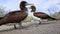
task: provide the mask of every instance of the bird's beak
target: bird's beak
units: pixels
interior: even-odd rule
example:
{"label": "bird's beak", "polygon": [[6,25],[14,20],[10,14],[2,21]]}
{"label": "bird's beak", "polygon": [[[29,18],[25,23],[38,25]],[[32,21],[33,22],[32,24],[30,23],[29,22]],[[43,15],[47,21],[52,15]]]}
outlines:
{"label": "bird's beak", "polygon": [[29,3],[27,3],[26,6],[30,5],[34,5],[35,4]]}
{"label": "bird's beak", "polygon": [[30,9],[31,9],[31,7],[27,7]]}
{"label": "bird's beak", "polygon": [[32,3],[28,3],[27,2],[26,7],[27,5],[30,10],[32,8],[30,7],[35,5]]}
{"label": "bird's beak", "polygon": [[25,6],[29,9],[31,9],[31,6]]}

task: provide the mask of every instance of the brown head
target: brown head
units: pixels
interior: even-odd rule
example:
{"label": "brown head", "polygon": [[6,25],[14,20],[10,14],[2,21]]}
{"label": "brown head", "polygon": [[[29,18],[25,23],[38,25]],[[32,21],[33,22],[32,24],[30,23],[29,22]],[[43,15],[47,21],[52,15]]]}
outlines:
{"label": "brown head", "polygon": [[20,5],[20,9],[26,11],[27,11],[27,8],[25,7],[27,2],[25,1],[21,1]]}
{"label": "brown head", "polygon": [[33,4],[30,4],[25,1],[21,1],[20,5],[19,5],[21,10],[28,11],[26,7],[26,6],[31,5]]}
{"label": "brown head", "polygon": [[35,12],[36,11],[36,7],[35,6],[31,6],[31,10],[32,8],[31,12]]}

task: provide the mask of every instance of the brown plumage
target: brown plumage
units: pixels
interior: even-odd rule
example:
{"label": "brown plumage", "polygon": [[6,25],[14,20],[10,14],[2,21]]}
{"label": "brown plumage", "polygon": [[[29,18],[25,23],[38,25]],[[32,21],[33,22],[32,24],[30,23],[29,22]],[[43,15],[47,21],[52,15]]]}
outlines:
{"label": "brown plumage", "polygon": [[28,14],[26,12],[18,10],[17,10],[13,12],[9,12],[8,14],[4,16],[4,18],[0,20],[0,25],[6,24],[9,23],[18,23],[25,19],[26,18]]}
{"label": "brown plumage", "polygon": [[[0,20],[0,25],[3,25],[8,23],[19,23],[22,28],[21,21],[23,21],[28,16],[28,13],[27,13],[27,8],[25,7],[27,5],[27,2],[26,1],[21,1],[21,3],[20,3],[20,8],[21,8],[21,10],[16,10],[16,11],[9,12],[9,13],[4,16],[4,18]],[[14,24],[14,27],[16,28]],[[19,22],[20,22],[20,23]]]}
{"label": "brown plumage", "polygon": [[58,20],[55,18],[53,18],[46,14],[47,13],[39,12],[35,12],[36,11],[36,7],[35,6],[31,6],[31,10],[32,8],[31,12],[34,12],[34,17],[35,16],[42,19],[47,19]]}
{"label": "brown plumage", "polygon": [[[31,6],[31,10],[32,8],[31,13],[32,11],[34,16],[39,18],[42,19],[48,19],[51,20],[49,19],[54,20],[58,20],[58,19],[51,17],[45,13],[41,12],[36,12],[36,7],[35,6]],[[41,23],[41,21],[39,21],[39,26]]]}
{"label": "brown plumage", "polygon": [[4,18],[2,17],[0,17],[0,20]]}

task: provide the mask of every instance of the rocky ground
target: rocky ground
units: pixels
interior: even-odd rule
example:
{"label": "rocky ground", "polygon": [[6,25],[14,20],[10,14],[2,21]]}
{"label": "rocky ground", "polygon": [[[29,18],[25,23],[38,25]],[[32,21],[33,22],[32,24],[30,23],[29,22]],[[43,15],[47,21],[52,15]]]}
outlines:
{"label": "rocky ground", "polygon": [[[28,25],[28,23],[22,26],[26,27],[27,28],[19,29],[14,29],[14,27],[12,26],[8,26],[10,27],[4,26],[5,27],[1,26],[0,29],[0,34],[60,34],[60,20],[56,20],[58,21],[49,21],[41,22],[43,23],[38,26],[38,23],[34,22],[35,23],[29,23]],[[3,27],[3,31],[2,29]],[[10,28],[10,29],[9,30],[9,28]],[[4,30],[5,29],[7,30]]]}

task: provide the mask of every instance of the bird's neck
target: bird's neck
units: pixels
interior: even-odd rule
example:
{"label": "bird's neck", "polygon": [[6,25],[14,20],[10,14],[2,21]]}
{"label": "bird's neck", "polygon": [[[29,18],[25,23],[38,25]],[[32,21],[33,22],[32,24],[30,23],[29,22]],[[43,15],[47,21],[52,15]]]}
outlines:
{"label": "bird's neck", "polygon": [[25,12],[29,11],[28,10],[25,6],[22,6],[19,8]]}

